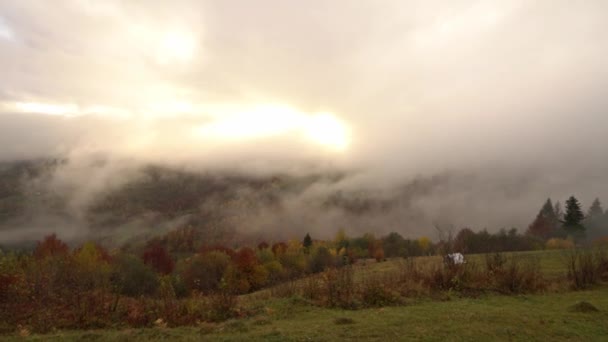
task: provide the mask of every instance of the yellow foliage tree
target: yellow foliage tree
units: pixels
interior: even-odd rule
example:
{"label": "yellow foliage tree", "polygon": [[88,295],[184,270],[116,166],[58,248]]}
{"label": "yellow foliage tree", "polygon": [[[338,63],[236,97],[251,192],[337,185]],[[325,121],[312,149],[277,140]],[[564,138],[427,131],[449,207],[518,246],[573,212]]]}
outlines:
{"label": "yellow foliage tree", "polygon": [[429,238],[423,236],[418,239],[418,244],[420,248],[423,253],[427,253],[429,251],[431,242]]}

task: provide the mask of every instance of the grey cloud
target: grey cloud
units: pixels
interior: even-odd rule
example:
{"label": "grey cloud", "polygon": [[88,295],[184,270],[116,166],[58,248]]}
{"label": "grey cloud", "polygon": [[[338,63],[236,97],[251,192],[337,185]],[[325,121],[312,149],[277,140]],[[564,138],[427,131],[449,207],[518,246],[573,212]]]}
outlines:
{"label": "grey cloud", "polygon": [[[62,154],[78,160],[93,152],[113,155],[115,160],[162,163],[200,169],[232,167],[259,172],[301,171],[306,160],[331,168],[362,171],[339,186],[389,191],[418,177],[453,172],[473,177],[449,182],[410,202],[420,213],[420,228],[408,227],[409,231],[424,232],[435,218],[492,229],[512,223],[522,228],[545,197],[580,194],[587,203],[595,196],[607,197],[605,148],[608,144],[607,54],[608,3],[604,1],[411,1],[356,2],[350,1],[269,1],[255,2],[229,1],[114,1],[102,2],[66,0],[53,2],[21,1],[0,4],[1,21],[14,35],[14,40],[0,40],[0,102],[25,101],[113,106],[141,114],[141,106],[165,96],[193,102],[254,103],[258,101],[287,103],[306,112],[332,110],[353,127],[353,144],[344,155],[325,155],[286,136],[225,145],[197,141],[187,134],[190,128],[208,120],[202,113],[161,118],[118,120],[97,116],[72,119],[0,112],[0,160]],[[177,28],[193,32],[198,43],[194,60],[184,65],[165,66],[154,64],[151,43],[131,33],[139,26],[151,32]],[[395,227],[408,216],[398,213],[391,219]],[[328,226],[340,221],[335,213]],[[372,225],[377,216],[359,225]],[[458,217],[463,210],[471,210],[466,217]]]}

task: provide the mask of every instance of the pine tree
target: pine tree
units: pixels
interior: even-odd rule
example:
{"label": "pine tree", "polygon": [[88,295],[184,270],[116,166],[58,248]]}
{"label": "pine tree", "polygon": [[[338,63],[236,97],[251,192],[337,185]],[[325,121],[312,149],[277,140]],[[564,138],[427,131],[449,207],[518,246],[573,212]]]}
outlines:
{"label": "pine tree", "polygon": [[589,209],[586,219],[584,220],[584,224],[587,230],[587,237],[592,239],[600,237],[605,234],[605,230],[608,216],[606,216],[600,202],[598,198],[596,198]]}
{"label": "pine tree", "polygon": [[554,212],[557,220],[560,221],[562,220],[563,214],[561,206],[561,203],[558,201],[557,201],[554,206]]}
{"label": "pine tree", "polygon": [[591,206],[588,211],[587,217],[591,219],[593,218],[600,217],[603,213],[603,209],[601,205],[601,203],[597,197],[593,202]]}
{"label": "pine tree", "polygon": [[584,218],[580,203],[573,195],[566,202],[566,212],[564,216],[563,224],[564,228],[567,232],[575,237],[580,238],[582,234],[584,234],[585,229],[581,222]]}
{"label": "pine tree", "polygon": [[549,198],[542,207],[536,217],[532,224],[528,227],[527,234],[536,236],[545,239],[553,236],[558,225],[558,220],[554,210],[554,207],[550,198]]}
{"label": "pine tree", "polygon": [[551,219],[555,218],[556,215],[555,214],[554,208],[552,202],[550,198],[549,197],[541,209],[540,212],[544,217]]}
{"label": "pine tree", "polygon": [[312,247],[312,239],[308,232],[303,240],[303,244],[304,250],[308,255],[311,245]]}

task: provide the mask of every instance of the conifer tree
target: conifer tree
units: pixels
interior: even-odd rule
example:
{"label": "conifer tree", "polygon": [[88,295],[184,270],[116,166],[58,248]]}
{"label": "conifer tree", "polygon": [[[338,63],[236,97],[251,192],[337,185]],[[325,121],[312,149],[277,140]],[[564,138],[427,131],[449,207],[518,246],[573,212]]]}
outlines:
{"label": "conifer tree", "polygon": [[600,217],[603,213],[603,209],[601,205],[601,203],[597,197],[593,202],[588,211],[587,217],[591,219],[593,218]]}
{"label": "conifer tree", "polygon": [[563,225],[567,233],[575,237],[580,237],[580,235],[584,234],[585,229],[582,223],[584,216],[579,201],[572,195],[566,202],[566,212],[564,216]]}
{"label": "conifer tree", "polygon": [[606,228],[608,228],[608,215],[604,214],[604,211],[598,198],[596,198],[593,202],[588,211],[587,216],[584,221],[585,226],[587,231],[587,237],[591,239],[598,238],[606,234]]}
{"label": "conifer tree", "polygon": [[303,240],[303,245],[305,253],[307,253],[308,254],[312,245],[312,239],[308,232]]}
{"label": "conifer tree", "polygon": [[549,198],[542,207],[536,217],[532,224],[528,227],[527,234],[539,237],[545,239],[553,236],[555,232],[558,225],[558,219],[555,213],[553,204],[550,198]]}

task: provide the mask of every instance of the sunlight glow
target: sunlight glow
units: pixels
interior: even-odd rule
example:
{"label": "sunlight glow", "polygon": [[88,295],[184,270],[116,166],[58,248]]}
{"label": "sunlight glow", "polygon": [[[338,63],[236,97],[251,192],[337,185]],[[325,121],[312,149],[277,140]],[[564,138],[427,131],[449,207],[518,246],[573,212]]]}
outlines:
{"label": "sunlight glow", "polygon": [[155,56],[156,60],[159,64],[184,63],[191,61],[193,59],[196,48],[196,41],[194,36],[188,32],[170,31],[161,35],[159,43],[157,47]]}
{"label": "sunlight glow", "polygon": [[196,129],[196,135],[220,140],[237,141],[283,135],[293,135],[302,137],[307,140],[333,151],[345,151],[350,142],[349,131],[344,123],[331,113],[322,113],[310,114],[301,112],[287,106],[277,105],[266,105],[229,112],[222,112],[221,115],[216,114],[215,120]]}
{"label": "sunlight glow", "polygon": [[350,142],[349,132],[346,126],[332,114],[328,113],[320,113],[311,117],[306,124],[305,131],[308,138],[315,142],[339,151],[344,151],[348,146]]}
{"label": "sunlight glow", "polygon": [[66,116],[74,116],[78,114],[78,107],[73,104],[51,104],[47,103],[27,102],[17,102],[11,105],[16,111],[21,112],[30,113],[51,115]]}

